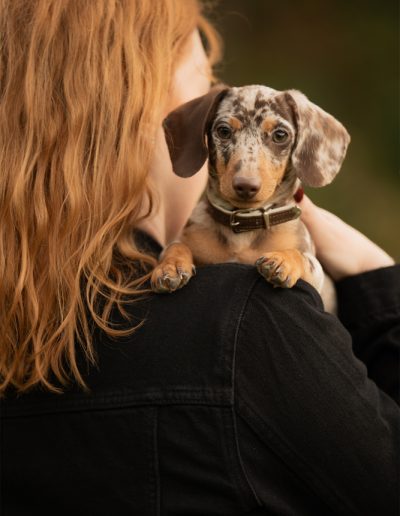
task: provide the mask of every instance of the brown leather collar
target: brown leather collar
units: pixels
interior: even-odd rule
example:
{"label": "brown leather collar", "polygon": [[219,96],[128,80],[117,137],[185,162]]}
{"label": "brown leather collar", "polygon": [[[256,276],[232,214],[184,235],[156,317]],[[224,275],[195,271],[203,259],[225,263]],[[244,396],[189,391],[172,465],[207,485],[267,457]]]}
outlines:
{"label": "brown leather collar", "polygon": [[241,209],[234,209],[230,211],[216,205],[208,199],[208,211],[215,221],[231,228],[234,233],[238,233],[262,229],[267,229],[271,226],[287,222],[298,218],[301,213],[301,209],[295,204],[288,206],[273,208]]}

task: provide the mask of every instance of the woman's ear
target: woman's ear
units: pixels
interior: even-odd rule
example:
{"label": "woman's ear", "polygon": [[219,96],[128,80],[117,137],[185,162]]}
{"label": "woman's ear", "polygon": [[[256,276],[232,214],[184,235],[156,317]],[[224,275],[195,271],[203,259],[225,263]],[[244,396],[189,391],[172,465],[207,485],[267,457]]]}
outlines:
{"label": "woman's ear", "polygon": [[297,131],[297,137],[291,158],[293,168],[296,174],[306,186],[319,187],[329,184],[339,171],[345,156],[350,137],[344,126],[333,117],[311,102],[300,92],[296,90],[289,90],[283,93],[293,112]]}
{"label": "woman's ear", "polygon": [[208,151],[206,141],[206,133],[210,123],[214,117],[219,103],[230,88],[224,85],[220,85],[211,89],[207,94],[189,101],[173,111],[166,117],[163,123],[166,139],[174,171],[179,177],[190,177],[200,170],[208,157]]}

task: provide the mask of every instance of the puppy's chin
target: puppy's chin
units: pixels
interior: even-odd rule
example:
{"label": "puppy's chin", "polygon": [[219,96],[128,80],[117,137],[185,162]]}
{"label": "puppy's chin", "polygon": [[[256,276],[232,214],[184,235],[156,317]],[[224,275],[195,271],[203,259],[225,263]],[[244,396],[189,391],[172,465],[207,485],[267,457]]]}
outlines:
{"label": "puppy's chin", "polygon": [[239,198],[233,197],[225,199],[230,203],[230,204],[236,208],[241,209],[255,209],[260,208],[264,206],[268,203],[268,199],[260,199],[262,200],[256,199],[251,199],[247,200],[247,201]]}
{"label": "puppy's chin", "polygon": [[218,188],[214,188],[212,191],[215,198],[219,198],[222,202],[222,206],[228,209],[231,207],[238,209],[257,209],[263,207],[271,202],[271,201],[274,196],[274,192],[268,197],[266,199],[264,195],[261,199],[257,194],[254,198],[247,200],[242,199],[238,197],[232,192],[228,192],[224,193]]}

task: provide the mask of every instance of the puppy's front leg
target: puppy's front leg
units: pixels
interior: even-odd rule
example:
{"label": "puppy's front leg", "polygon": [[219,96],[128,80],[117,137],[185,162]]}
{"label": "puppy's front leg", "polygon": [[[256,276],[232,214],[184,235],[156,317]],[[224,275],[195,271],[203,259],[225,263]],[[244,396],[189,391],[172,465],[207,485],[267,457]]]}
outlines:
{"label": "puppy's front leg", "polygon": [[160,262],[157,267],[153,270],[151,281],[152,291],[159,293],[170,293],[186,285],[190,279],[195,273],[195,268],[193,264],[193,258],[191,250],[184,244],[180,242],[174,242],[165,248],[160,257]]}
{"label": "puppy's front leg", "polygon": [[290,288],[294,286],[297,280],[301,278],[314,286],[319,292],[321,288],[323,280],[323,272],[321,266],[314,256],[308,253],[303,253],[296,249],[289,249],[287,250],[270,252],[266,253],[256,261],[256,266],[261,275],[268,281],[275,286],[286,288]]}

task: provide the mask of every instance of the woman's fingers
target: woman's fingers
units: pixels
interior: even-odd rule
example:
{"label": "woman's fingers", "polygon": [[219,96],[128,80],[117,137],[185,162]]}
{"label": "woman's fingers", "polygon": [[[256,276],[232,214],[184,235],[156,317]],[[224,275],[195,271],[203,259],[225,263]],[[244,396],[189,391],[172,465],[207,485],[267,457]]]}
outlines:
{"label": "woman's fingers", "polygon": [[365,236],[333,214],[315,205],[306,195],[305,196],[299,204],[302,210],[302,219],[309,231],[316,247],[316,254],[322,265],[331,277],[336,281],[345,277],[394,264],[394,260],[384,251]]}

